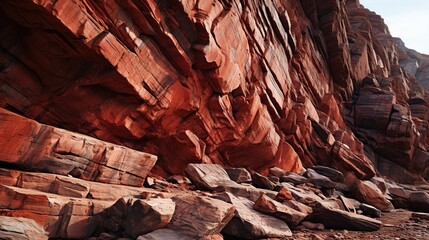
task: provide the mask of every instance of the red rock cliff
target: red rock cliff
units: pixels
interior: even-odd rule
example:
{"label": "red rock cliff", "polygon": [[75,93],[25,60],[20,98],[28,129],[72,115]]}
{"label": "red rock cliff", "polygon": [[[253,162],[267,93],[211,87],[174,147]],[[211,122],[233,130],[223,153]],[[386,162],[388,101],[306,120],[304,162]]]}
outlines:
{"label": "red rock cliff", "polygon": [[0,106],[42,123],[81,133],[158,156],[156,172],[182,173],[187,164],[193,162],[219,163],[226,166],[245,167],[262,172],[273,166],[298,172],[316,163],[333,167],[345,172],[352,172],[361,179],[369,179],[378,172],[402,181],[414,181],[429,177],[428,95],[429,57],[407,49],[391,36],[381,17],[363,8],[357,0],[275,0],[271,1],[241,0],[157,0],[105,0],[101,1],[81,0],[2,0],[0,6]]}

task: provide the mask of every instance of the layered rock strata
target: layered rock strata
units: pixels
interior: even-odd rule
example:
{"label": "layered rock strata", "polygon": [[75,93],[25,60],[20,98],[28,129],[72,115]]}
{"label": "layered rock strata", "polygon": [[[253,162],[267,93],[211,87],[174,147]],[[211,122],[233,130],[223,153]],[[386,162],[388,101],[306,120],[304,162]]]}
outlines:
{"label": "layered rock strata", "polygon": [[357,0],[273,0],[209,0],[205,1],[151,0],[80,0],[2,0],[0,7],[0,237],[28,238],[32,234],[45,238],[134,238],[221,239],[225,236],[246,238],[291,237],[291,228],[332,228],[372,231],[381,228],[381,222],[359,214],[376,216],[397,206],[420,211],[428,211],[428,189],[383,181],[380,175],[404,183],[420,183],[429,178],[429,146],[428,125],[429,56],[407,49],[399,39],[394,39],[380,16],[362,7]]}

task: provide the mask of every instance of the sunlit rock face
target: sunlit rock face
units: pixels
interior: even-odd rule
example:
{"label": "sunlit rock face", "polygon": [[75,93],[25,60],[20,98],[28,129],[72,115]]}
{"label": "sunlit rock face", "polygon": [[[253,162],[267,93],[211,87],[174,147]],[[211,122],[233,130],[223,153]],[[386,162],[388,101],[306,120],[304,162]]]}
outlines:
{"label": "sunlit rock face", "polygon": [[0,6],[0,106],[38,122],[80,133],[140,151],[151,153],[159,158],[153,171],[159,174],[181,174],[189,163],[216,163],[224,166],[245,167],[265,174],[273,165],[296,173],[314,164],[331,166],[343,172],[351,172],[361,179],[369,179],[378,172],[405,181],[415,181],[428,176],[428,107],[429,57],[407,49],[391,36],[381,17],[363,8],[357,0],[340,1],[292,0],[288,1],[226,0],[189,1],[169,0],[112,0],[96,1],[2,0]]}

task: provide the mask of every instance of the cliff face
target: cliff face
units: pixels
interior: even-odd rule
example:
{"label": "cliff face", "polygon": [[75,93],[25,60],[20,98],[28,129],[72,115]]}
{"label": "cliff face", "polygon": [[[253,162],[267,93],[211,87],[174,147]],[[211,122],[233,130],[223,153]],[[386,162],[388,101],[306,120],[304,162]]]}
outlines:
{"label": "cliff face", "polygon": [[[290,228],[322,228],[374,231],[381,228],[382,222],[356,213],[379,218],[382,211],[388,211],[395,207],[429,212],[429,193],[426,186],[400,186],[374,176],[385,176],[399,182],[416,183],[429,179],[429,56],[407,49],[402,41],[391,36],[381,17],[361,6],[356,0],[21,0],[1,0],[0,5],[0,238],[27,239],[35,238],[88,239],[116,239],[122,237],[137,239],[221,239],[225,236],[250,239],[291,237]],[[189,191],[195,189],[212,192]]]}
{"label": "cliff face", "polygon": [[425,91],[429,81],[429,57],[407,49],[391,36],[381,17],[363,8],[357,0],[300,0],[281,1],[225,0],[190,1],[152,0],[57,1],[3,0],[0,4],[0,106],[42,123],[76,132],[158,156],[157,166],[152,171],[158,174],[182,174],[188,163],[217,163],[225,166],[246,167],[264,173],[273,166],[301,173],[304,167],[320,164],[336,168],[343,172],[351,172],[361,179],[369,179],[379,172],[400,181],[410,182],[429,177],[428,99]]}

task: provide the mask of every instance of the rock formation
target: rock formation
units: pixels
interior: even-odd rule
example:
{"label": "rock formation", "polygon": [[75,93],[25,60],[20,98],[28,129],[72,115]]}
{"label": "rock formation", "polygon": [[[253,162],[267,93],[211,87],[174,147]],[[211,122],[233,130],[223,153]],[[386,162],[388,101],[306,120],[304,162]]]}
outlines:
{"label": "rock formation", "polygon": [[[240,237],[289,237],[294,226],[321,226],[309,221],[321,223],[330,228],[345,228],[334,224],[328,219],[341,218],[352,230],[377,230],[381,225],[379,221],[357,214],[357,210],[378,217],[378,210],[389,211],[393,206],[428,211],[427,189],[385,182],[381,176],[403,184],[422,183],[429,178],[429,56],[407,48],[401,40],[392,37],[382,18],[360,5],[358,0],[240,0],[157,0],[37,0],[1,0],[0,5],[0,198],[0,215],[14,218],[10,223],[0,227],[0,234],[24,239],[31,233],[57,238],[80,238],[110,236],[154,239],[162,237],[181,238],[221,239],[222,235]],[[140,228],[138,223],[151,220],[152,224]],[[190,186],[181,175],[187,175],[192,182]],[[241,224],[247,224],[245,231],[237,231]],[[19,226],[19,231],[11,232],[13,225]],[[196,188],[207,192],[191,192]],[[106,222],[107,215],[115,220]],[[0,223],[9,221],[1,217]]]}

